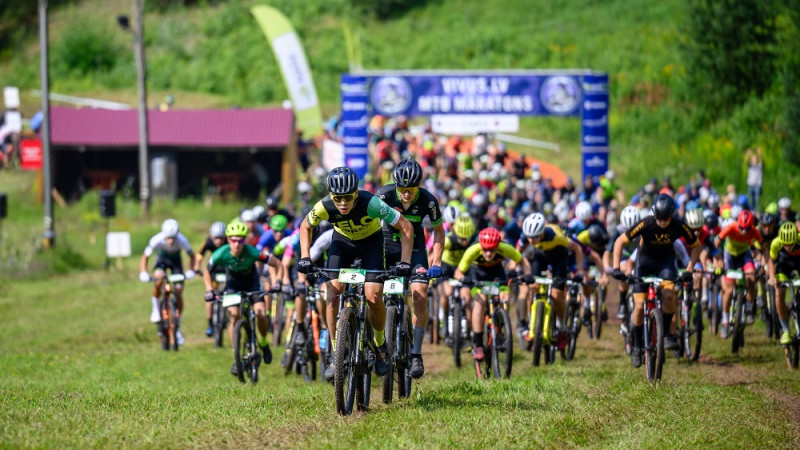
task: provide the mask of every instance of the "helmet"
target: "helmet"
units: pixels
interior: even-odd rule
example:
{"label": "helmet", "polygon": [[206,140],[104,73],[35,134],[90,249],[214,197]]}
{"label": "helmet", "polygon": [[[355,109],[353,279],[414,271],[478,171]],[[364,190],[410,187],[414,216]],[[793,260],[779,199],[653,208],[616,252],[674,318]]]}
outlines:
{"label": "helmet", "polygon": [[753,225],[754,219],[753,214],[748,210],[742,210],[738,216],[737,221],[740,228],[749,228]]}
{"label": "helmet", "polygon": [[486,205],[487,201],[487,199],[485,195],[481,193],[477,193],[472,196],[471,200],[472,204],[478,207],[482,207]]}
{"label": "helmet", "polygon": [[639,210],[639,215],[641,220],[647,217],[652,216],[653,214],[652,208],[644,207]]}
{"label": "helmet", "polygon": [[673,198],[667,194],[662,193],[657,196],[654,201],[652,208],[654,216],[658,220],[666,220],[672,217],[674,213],[675,209],[675,204]]}
{"label": "helmet", "polygon": [[738,205],[742,206],[743,208],[747,208],[748,206],[748,198],[746,194],[740,194],[737,201]]}
{"label": "helmet", "polygon": [[170,238],[174,238],[178,235],[179,231],[179,226],[178,222],[174,219],[170,218],[165,220],[162,224],[161,230],[165,237]]}
{"label": "helmet", "polygon": [[472,237],[475,232],[475,224],[472,218],[467,214],[461,214],[456,219],[453,226],[456,236],[463,239],[468,239]]}
{"label": "helmet", "polygon": [[269,223],[269,228],[275,232],[282,232],[286,230],[287,224],[287,218],[283,215],[279,214],[272,217]]}
{"label": "helmet", "polygon": [[491,249],[495,249],[499,245],[501,238],[500,232],[496,229],[491,227],[487,227],[480,231],[479,236],[479,242],[482,249],[486,250]]}
{"label": "helmet", "polygon": [[524,220],[522,228],[525,235],[532,238],[540,235],[544,233],[546,222],[545,216],[541,213],[533,213]]}
{"label": "helmet", "polygon": [[209,230],[209,235],[213,238],[224,238],[226,233],[225,234],[226,228],[224,222],[217,221],[212,224]]}
{"label": "helmet", "polygon": [[419,163],[410,157],[402,161],[394,168],[393,177],[394,183],[399,187],[418,187],[422,179],[422,169]]}
{"label": "helmet", "polygon": [[707,217],[705,217],[705,223],[708,228],[713,229],[711,228],[716,228],[719,224],[718,216],[714,214],[712,214]]}
{"label": "helmet", "polygon": [[242,222],[251,222],[256,221],[257,217],[253,211],[249,209],[245,209],[240,213],[240,217]]}
{"label": "helmet", "polygon": [[765,211],[765,213],[776,214],[778,213],[778,206],[777,202],[771,202],[766,206]]}
{"label": "helmet", "polygon": [[709,207],[714,208],[718,207],[720,203],[720,199],[718,195],[719,194],[713,193],[715,194],[710,195],[708,199],[708,203]]}
{"label": "helmet", "polygon": [[447,205],[444,209],[442,213],[442,217],[445,222],[450,224],[455,223],[459,216],[460,212],[458,208],[452,205]]}
{"label": "helmet", "polygon": [[311,184],[306,181],[301,181],[297,183],[297,191],[302,195],[311,192],[313,188]]}
{"label": "helmet", "polygon": [[699,209],[691,209],[685,212],[685,222],[691,229],[696,230],[702,228],[704,221],[703,212]]}
{"label": "helmet", "polygon": [[588,235],[591,242],[595,244],[600,244],[604,246],[608,243],[609,237],[608,233],[602,225],[596,224],[592,224],[588,229]]}
{"label": "helmet", "polygon": [[791,207],[791,200],[787,197],[783,197],[779,199],[778,203],[778,207],[781,209],[787,209]]}
{"label": "helmet", "polygon": [[575,211],[575,215],[578,219],[582,221],[589,220],[592,214],[592,207],[590,203],[586,201],[582,201],[577,204]]}
{"label": "helmet", "polygon": [[263,221],[266,216],[266,213],[265,208],[260,205],[257,205],[252,208],[252,211],[257,221]]}
{"label": "helmet", "polygon": [[739,205],[732,205],[730,209],[729,214],[729,218],[736,220],[740,214],[743,210],[743,208]]}
{"label": "helmet", "polygon": [[798,231],[796,225],[791,222],[785,222],[779,229],[779,237],[784,244],[795,243],[797,240]]}
{"label": "helmet", "polygon": [[227,237],[237,236],[244,237],[248,235],[248,230],[247,226],[243,223],[239,221],[233,221],[226,226],[225,233]]}
{"label": "helmet", "polygon": [[775,224],[777,220],[777,216],[772,213],[766,212],[761,215],[760,220],[761,224],[766,226]]}
{"label": "helmet", "polygon": [[347,194],[356,192],[358,188],[359,178],[357,174],[348,167],[338,167],[331,170],[328,175],[326,182],[328,190],[332,194]]}
{"label": "helmet", "polygon": [[636,207],[631,205],[626,207],[622,210],[620,220],[622,225],[626,228],[630,228],[636,223],[640,220],[639,212]]}

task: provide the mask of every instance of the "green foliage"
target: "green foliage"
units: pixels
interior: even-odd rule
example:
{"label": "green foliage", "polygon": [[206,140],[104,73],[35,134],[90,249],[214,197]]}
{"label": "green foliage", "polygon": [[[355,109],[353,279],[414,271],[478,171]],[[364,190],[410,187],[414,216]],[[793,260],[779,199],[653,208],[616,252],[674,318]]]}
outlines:
{"label": "green foliage", "polygon": [[784,115],[785,125],[785,139],[783,147],[785,159],[800,167],[800,0],[787,0],[785,27],[785,33],[781,47],[783,51],[782,67],[780,73],[784,89],[785,107]]}
{"label": "green foliage", "polygon": [[130,54],[127,48],[123,47],[118,40],[113,38],[114,34],[110,24],[97,23],[86,19],[80,18],[65,30],[62,36],[52,43],[51,77],[65,77],[74,76],[83,77],[97,75],[110,72],[117,66],[121,54]]}
{"label": "green foliage", "polygon": [[382,20],[396,18],[406,13],[411,9],[425,4],[427,0],[350,0],[355,9],[363,14]]}

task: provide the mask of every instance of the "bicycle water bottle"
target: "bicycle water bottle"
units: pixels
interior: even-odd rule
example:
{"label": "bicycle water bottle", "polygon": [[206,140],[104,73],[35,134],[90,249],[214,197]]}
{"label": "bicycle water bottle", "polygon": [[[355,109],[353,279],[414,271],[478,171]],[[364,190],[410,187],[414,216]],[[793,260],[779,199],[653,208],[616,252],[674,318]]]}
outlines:
{"label": "bicycle water bottle", "polygon": [[326,329],[322,329],[320,333],[319,342],[319,346],[320,350],[327,350],[328,340],[328,330]]}

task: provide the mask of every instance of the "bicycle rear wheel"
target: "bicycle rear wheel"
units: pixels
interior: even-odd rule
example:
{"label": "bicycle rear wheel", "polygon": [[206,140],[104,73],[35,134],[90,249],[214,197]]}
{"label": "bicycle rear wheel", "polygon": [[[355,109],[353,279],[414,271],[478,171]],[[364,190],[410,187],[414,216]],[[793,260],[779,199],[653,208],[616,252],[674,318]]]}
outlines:
{"label": "bicycle rear wheel", "polygon": [[412,379],[409,373],[410,369],[409,365],[410,361],[410,350],[413,343],[413,331],[411,321],[411,313],[409,309],[405,309],[406,314],[402,321],[401,328],[403,332],[397,334],[398,338],[398,345],[397,349],[398,355],[397,369],[398,397],[403,398],[409,398],[411,391]]}
{"label": "bicycle rear wheel", "polygon": [[453,301],[452,308],[452,332],[451,337],[453,346],[452,351],[455,367],[461,367],[461,353],[463,344],[462,339],[462,335],[464,332],[461,327],[462,317],[463,313],[460,300],[456,298],[457,299],[450,299]]}
{"label": "bicycle rear wheel", "polygon": [[493,345],[491,349],[494,374],[495,378],[505,377],[506,378],[510,377],[513,361],[513,329],[508,312],[504,308],[500,307],[495,310],[492,321],[495,336]]}
{"label": "bicycle rear wheel", "polygon": [[686,356],[692,361],[697,361],[701,352],[703,329],[704,328],[703,319],[702,304],[694,298],[689,305],[689,321],[687,322],[688,334],[687,349],[688,347],[690,353]]}
{"label": "bicycle rear wheel", "polygon": [[594,339],[600,339],[602,330],[602,314],[603,302],[605,295],[605,287],[599,286],[595,289],[592,301],[592,305],[593,309],[592,314],[592,328]]}
{"label": "bicycle rear wheel", "polygon": [[240,318],[235,324],[233,338],[234,354],[234,358],[237,369],[237,375],[240,382],[245,383],[245,373],[246,367],[244,357],[248,354],[249,336],[249,331],[244,318]]}
{"label": "bicycle rear wheel", "polygon": [[213,302],[212,320],[213,334],[215,347],[223,347],[223,338],[225,330],[226,321],[226,309],[217,301]]}
{"label": "bicycle rear wheel", "polygon": [[737,289],[737,292],[734,298],[733,312],[731,318],[732,319],[733,333],[731,345],[732,353],[737,354],[740,348],[743,347],[744,343],[744,295],[742,291]]}
{"label": "bicycle rear wheel", "polygon": [[565,329],[567,333],[567,339],[568,339],[566,351],[562,353],[562,357],[568,361],[574,359],[576,348],[577,338],[580,331],[580,321],[579,310],[577,302],[571,302],[568,303],[565,319],[566,320]]}
{"label": "bicycle rear wheel", "polygon": [[396,324],[398,312],[396,306],[388,306],[386,309],[385,332],[385,337],[387,345],[387,358],[388,370],[386,374],[383,378],[383,388],[382,392],[383,398],[383,403],[388,404],[392,403],[393,389],[394,391],[395,364],[397,357],[397,347]]}
{"label": "bicycle rear wheel", "polygon": [[358,369],[352,364],[357,347],[355,342],[356,336],[356,314],[352,308],[346,307],[341,311],[336,332],[336,350],[334,356],[334,389],[337,412],[341,415],[351,415],[355,399],[356,387],[358,380]]}
{"label": "bicycle rear wheel", "polygon": [[660,380],[665,357],[664,350],[664,328],[662,314],[660,308],[653,308],[648,313],[648,325],[645,332],[649,338],[649,343],[645,350],[645,357],[646,373],[648,380],[653,381]]}
{"label": "bicycle rear wheel", "polygon": [[544,304],[542,301],[534,301],[534,302],[535,307],[534,310],[534,322],[533,347],[532,345],[533,353],[533,366],[539,367],[542,354],[543,342]]}

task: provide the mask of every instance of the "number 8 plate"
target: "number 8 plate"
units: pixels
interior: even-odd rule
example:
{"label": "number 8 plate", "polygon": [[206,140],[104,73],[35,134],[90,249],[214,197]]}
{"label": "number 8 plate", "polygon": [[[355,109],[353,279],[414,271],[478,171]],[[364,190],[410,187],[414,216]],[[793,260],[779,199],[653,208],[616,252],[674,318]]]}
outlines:
{"label": "number 8 plate", "polygon": [[338,281],[342,283],[355,284],[361,284],[365,282],[366,270],[362,269],[340,269],[339,274]]}
{"label": "number 8 plate", "polygon": [[404,278],[396,278],[398,279],[393,279],[385,281],[383,287],[383,294],[403,294],[403,290]]}

